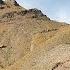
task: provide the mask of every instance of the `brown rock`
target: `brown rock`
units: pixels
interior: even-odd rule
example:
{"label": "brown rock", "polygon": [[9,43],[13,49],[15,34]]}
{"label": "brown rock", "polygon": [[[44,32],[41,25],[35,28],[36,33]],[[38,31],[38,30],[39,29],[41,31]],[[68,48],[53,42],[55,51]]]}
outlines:
{"label": "brown rock", "polygon": [[14,0],[5,0],[5,2],[12,5],[19,6],[19,4]]}

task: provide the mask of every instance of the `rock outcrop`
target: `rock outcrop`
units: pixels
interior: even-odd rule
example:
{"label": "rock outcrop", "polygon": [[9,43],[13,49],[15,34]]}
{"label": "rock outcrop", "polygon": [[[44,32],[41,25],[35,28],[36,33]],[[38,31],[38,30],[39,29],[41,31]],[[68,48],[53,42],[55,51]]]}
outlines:
{"label": "rock outcrop", "polygon": [[17,0],[5,0],[6,3],[9,4],[17,6],[19,6],[19,4],[15,1]]}

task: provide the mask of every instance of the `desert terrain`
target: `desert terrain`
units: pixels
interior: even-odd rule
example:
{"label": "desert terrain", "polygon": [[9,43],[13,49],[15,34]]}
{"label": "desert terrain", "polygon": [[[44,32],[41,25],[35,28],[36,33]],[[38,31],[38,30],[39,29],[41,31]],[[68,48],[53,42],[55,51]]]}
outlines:
{"label": "desert terrain", "polygon": [[70,25],[66,23],[62,22],[59,22],[52,20],[47,16],[40,11],[42,10],[35,9],[37,8],[27,10],[19,5],[16,1],[12,2],[12,0],[8,0],[4,1],[1,0],[0,5],[0,70],[70,70]]}

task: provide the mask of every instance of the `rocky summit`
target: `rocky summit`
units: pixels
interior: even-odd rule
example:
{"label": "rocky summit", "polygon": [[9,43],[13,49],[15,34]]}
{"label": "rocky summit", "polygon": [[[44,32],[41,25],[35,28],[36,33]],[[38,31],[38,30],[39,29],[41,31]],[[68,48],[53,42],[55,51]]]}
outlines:
{"label": "rocky summit", "polygon": [[14,0],[6,0],[4,1],[0,0],[0,70],[70,70],[70,25],[63,22],[59,22],[52,20],[47,16],[42,13],[42,11],[35,8],[34,9],[30,9],[28,10],[22,7]]}
{"label": "rocky summit", "polygon": [[5,0],[6,3],[9,4],[17,6],[19,6],[19,4],[14,0]]}

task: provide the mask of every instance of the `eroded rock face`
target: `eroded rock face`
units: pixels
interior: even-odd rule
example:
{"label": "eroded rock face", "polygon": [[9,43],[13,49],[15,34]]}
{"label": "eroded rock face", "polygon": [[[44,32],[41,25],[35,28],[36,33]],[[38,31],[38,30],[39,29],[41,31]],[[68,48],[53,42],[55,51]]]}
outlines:
{"label": "eroded rock face", "polygon": [[12,5],[19,6],[19,4],[14,0],[5,0],[5,2]]}

